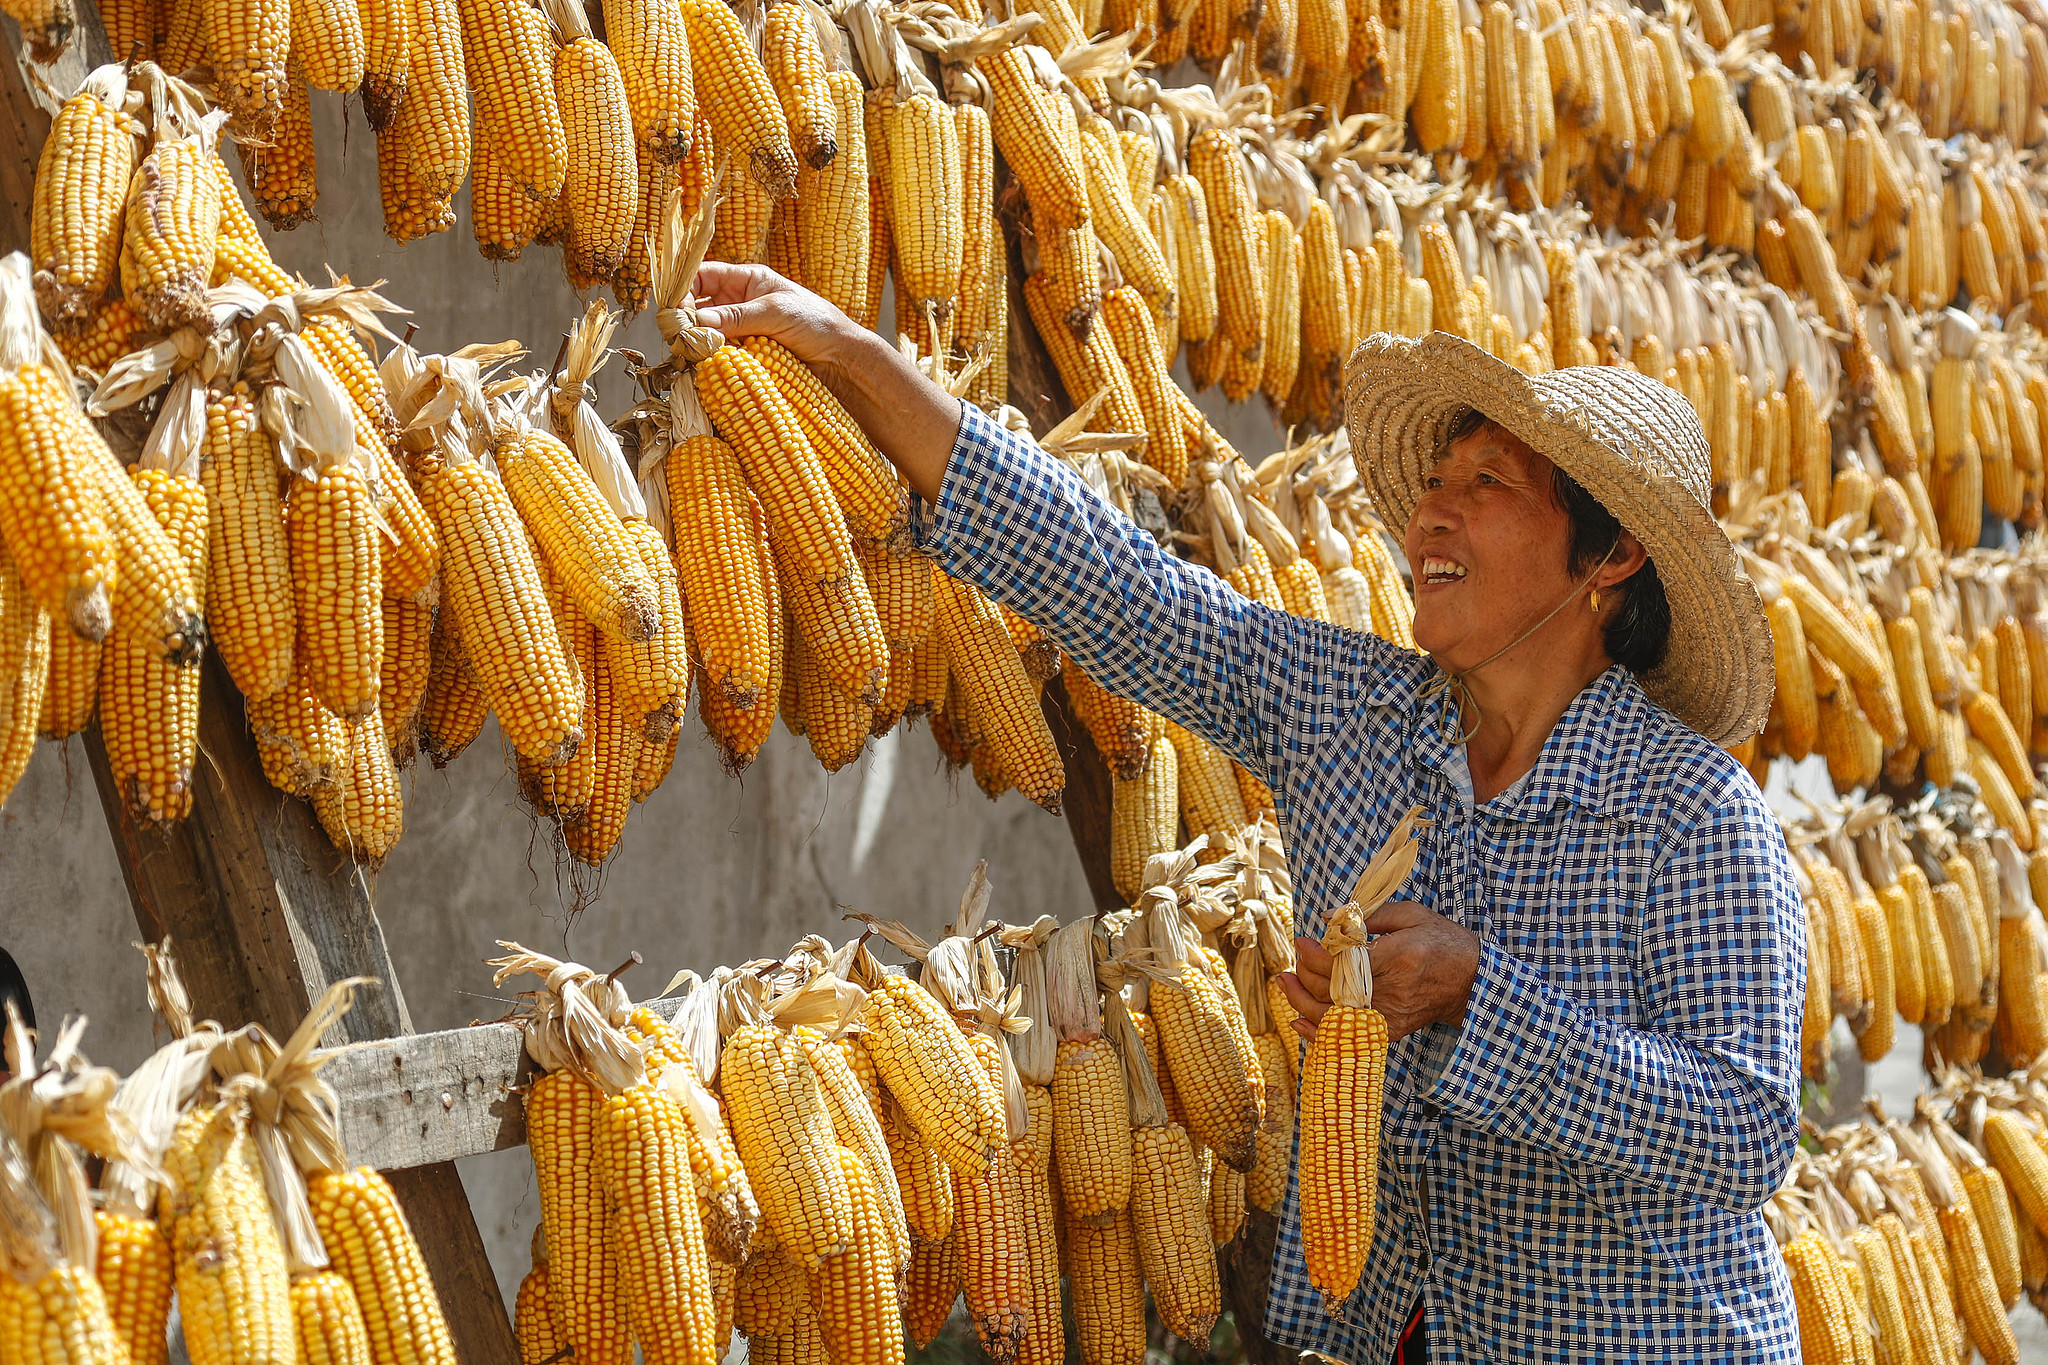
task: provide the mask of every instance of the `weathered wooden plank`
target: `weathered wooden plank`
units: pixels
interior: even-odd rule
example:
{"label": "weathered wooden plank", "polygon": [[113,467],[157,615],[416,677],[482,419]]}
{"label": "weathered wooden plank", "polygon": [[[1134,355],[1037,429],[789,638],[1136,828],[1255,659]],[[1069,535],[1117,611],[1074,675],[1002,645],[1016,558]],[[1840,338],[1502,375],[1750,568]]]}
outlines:
{"label": "weathered wooden plank", "polygon": [[[341,1099],[343,1139],[350,1161],[388,1171],[414,1168],[524,1144],[524,1105],[515,1092],[530,1080],[532,1070],[518,1026],[495,1022],[449,1031],[377,1040],[337,1049],[322,1072]],[[672,998],[647,1002],[659,1015],[672,1017],[681,1000]]]}
{"label": "weathered wooden plank", "polygon": [[280,794],[267,783],[245,721],[242,702],[218,657],[209,655],[202,684],[199,763],[195,765],[193,816],[168,831],[137,824],[117,789],[97,725],[85,734],[87,751],[142,931],[153,941],[170,934],[199,1012],[231,1026],[257,1021],[281,1038],[287,1035],[332,981],[351,975],[371,975],[381,987],[359,993],[354,1006],[325,1039],[334,1045],[410,1032],[410,1021],[374,910],[372,878],[331,846],[307,803]]}

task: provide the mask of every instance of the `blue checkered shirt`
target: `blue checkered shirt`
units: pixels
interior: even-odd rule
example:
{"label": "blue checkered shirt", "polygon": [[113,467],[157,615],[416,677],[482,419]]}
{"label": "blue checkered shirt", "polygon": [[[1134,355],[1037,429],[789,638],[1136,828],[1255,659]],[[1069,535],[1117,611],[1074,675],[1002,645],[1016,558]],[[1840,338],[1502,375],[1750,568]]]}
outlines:
{"label": "blue checkered shirt", "polygon": [[1386,1074],[1376,1233],[1359,1291],[1331,1317],[1302,1263],[1297,1188],[1289,1179],[1265,1325],[1277,1341],[1365,1365],[1384,1363],[1420,1297],[1432,1359],[1796,1361],[1798,1333],[1788,1281],[1759,1211],[1786,1171],[1797,1141],[1799,1048],[1805,962],[1803,914],[1780,831],[1753,781],[1737,762],[1649,700],[1631,673],[1611,667],[1572,701],[1526,780],[1475,809],[1440,703],[1420,697],[1434,664],[1370,636],[1252,604],[1207,570],[1168,555],[1064,465],[967,407],[937,506],[915,503],[915,535],[947,572],[973,582],[1045,630],[1096,680],[1206,736],[1272,787],[1293,874],[1299,930],[1316,931],[1411,804],[1429,817],[1416,870],[1401,894],[1475,931],[1483,946],[1463,1024],[1432,1026],[1393,1043]]}

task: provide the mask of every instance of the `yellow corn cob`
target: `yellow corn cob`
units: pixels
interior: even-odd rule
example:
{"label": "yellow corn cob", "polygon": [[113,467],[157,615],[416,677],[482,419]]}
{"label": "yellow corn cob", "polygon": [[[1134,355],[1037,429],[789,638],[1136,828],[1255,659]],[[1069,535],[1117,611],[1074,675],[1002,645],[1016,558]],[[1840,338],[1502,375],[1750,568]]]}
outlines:
{"label": "yellow corn cob", "polygon": [[978,1176],[1005,1136],[1005,1123],[997,1096],[981,1080],[984,1071],[954,1023],[930,992],[903,977],[891,975],[870,991],[858,1017],[866,1030],[866,1051],[915,1135],[955,1172]]}
{"label": "yellow corn cob", "polygon": [[1169,721],[1167,732],[1178,757],[1178,788],[1181,811],[1192,835],[1208,834],[1213,841],[1233,837],[1251,821],[1226,758],[1213,744]]}
{"label": "yellow corn cob", "polygon": [[762,1212],[762,1227],[790,1255],[812,1268],[852,1246],[855,1214],[837,1159],[831,1121],[801,1044],[791,1035],[770,1025],[748,1025],[732,1035],[726,1044],[720,1070],[721,1084],[730,1112],[734,1140]]}
{"label": "yellow corn cob", "polygon": [[1926,1008],[1926,983],[1924,954],[1918,931],[1918,909],[1904,885],[1896,884],[1879,890],[1879,900],[1890,942],[1895,975],[1895,996],[1900,1017],[1909,1023],[1921,1024]]}
{"label": "yellow corn cob", "polygon": [[555,53],[553,72],[555,94],[566,139],[567,161],[561,194],[570,222],[565,256],[573,283],[609,282],[619,268],[639,213],[639,173],[635,153],[634,123],[621,70],[610,49],[589,35],[581,6],[561,3],[553,8],[563,45]]}
{"label": "yellow corn cob", "polygon": [[697,367],[698,391],[715,426],[733,449],[760,498],[780,568],[792,572],[784,587],[832,583],[853,570],[850,539],[821,462],[805,437],[797,417],[759,357],[741,347],[726,346]]}
{"label": "yellow corn cob", "polygon": [[159,143],[136,169],[128,190],[126,216],[119,257],[121,289],[151,328],[166,331],[198,321],[205,315],[205,293],[212,274],[214,246],[221,220],[221,186],[212,168],[213,154],[202,139],[195,137]]}
{"label": "yellow corn cob", "polygon": [[111,1317],[105,1292],[88,1268],[60,1262],[52,1265],[33,1284],[24,1284],[10,1276],[0,1286],[0,1349],[6,1349],[9,1360],[53,1362],[63,1365],[118,1365],[130,1358]]}
{"label": "yellow corn cob", "polygon": [[2014,1209],[2004,1181],[1996,1169],[1988,1165],[1967,1165],[1960,1169],[1961,1185],[1978,1225],[2001,1306],[2009,1311],[2017,1303],[2020,1293],[2020,1271],[2017,1232],[2013,1219]]}
{"label": "yellow corn cob", "polygon": [[800,1318],[810,1311],[810,1287],[802,1265],[776,1248],[760,1249],[740,1267],[735,1290],[735,1328],[750,1336],[779,1336],[793,1330]]}
{"label": "yellow corn cob", "polygon": [[633,1357],[632,1340],[620,1291],[613,1207],[604,1196],[597,1167],[596,1132],[604,1099],[594,1087],[565,1071],[538,1077],[528,1092],[525,1108],[529,1143],[541,1195],[542,1217],[550,1253],[548,1287],[554,1322],[582,1361],[630,1362]]}
{"label": "yellow corn cob", "polygon": [[314,217],[318,192],[309,95],[304,77],[294,64],[288,68],[277,120],[265,143],[240,143],[239,152],[259,211],[273,228],[286,231]]}
{"label": "yellow corn cob", "polygon": [[[101,646],[83,640],[35,606],[10,566],[6,571],[12,591],[19,593],[26,612],[41,619],[47,654],[46,681],[35,720],[36,737],[62,741],[86,728],[94,719],[98,701]],[[9,641],[15,652],[28,648],[28,641]]]}
{"label": "yellow corn cob", "polygon": [[[1999,1021],[2009,1041],[2011,1055],[2033,1058],[2048,1049],[2048,975],[2037,956],[2030,919],[2003,916],[1999,922]],[[2038,848],[2032,857],[2038,861],[2048,855]]]}
{"label": "yellow corn cob", "polygon": [[688,154],[696,116],[690,48],[677,0],[607,0],[604,7],[607,45],[617,59],[636,142],[662,164],[674,164]]}
{"label": "yellow corn cob", "polygon": [[278,789],[294,795],[310,796],[315,789],[332,784],[345,774],[349,761],[349,727],[316,701],[303,679],[295,677],[287,687],[268,697],[246,697],[247,715],[267,779]]}
{"label": "yellow corn cob", "polygon": [[401,1206],[383,1175],[362,1166],[352,1170],[319,1174],[308,1181],[308,1197],[335,1270],[347,1279],[361,1310],[373,1359],[397,1361],[405,1365],[448,1365],[456,1357],[438,1297]]}
{"label": "yellow corn cob", "polygon": [[930,560],[918,555],[897,556],[881,550],[863,549],[860,553],[863,574],[869,584],[883,633],[891,652],[891,684],[896,684],[896,657],[924,645],[930,637],[935,607]]}
{"label": "yellow corn cob", "polygon": [[1128,1204],[1131,1178],[1130,1123],[1121,1064],[1106,1037],[1099,1034],[1089,1038],[1064,1040],[1059,1044],[1051,1090],[1056,1116],[1053,1126],[1053,1150],[1064,1207],[1068,1217],[1095,1227],[1107,1226]]}
{"label": "yellow corn cob", "polygon": [[1180,337],[1187,342],[1207,341],[1218,325],[1219,315],[1217,253],[1211,237],[1209,207],[1203,184],[1189,173],[1168,176],[1160,188],[1169,207],[1168,222],[1175,239],[1173,253],[1177,265],[1176,299]]}
{"label": "yellow corn cob", "polygon": [[1264,252],[1267,306],[1266,343],[1259,386],[1274,403],[1284,403],[1292,392],[1299,367],[1301,335],[1301,287],[1299,249],[1292,221],[1276,209],[1263,214],[1265,241]]}
{"label": "yellow corn cob", "polygon": [[2009,1111],[1991,1109],[1985,1113],[1983,1131],[1985,1151],[2003,1177],[2013,1196],[2037,1229],[2048,1225],[2048,1150],[2044,1150],[2036,1131],[2030,1131],[2025,1121]]}
{"label": "yellow corn cob", "polygon": [[56,338],[60,350],[73,367],[104,373],[113,362],[136,347],[132,344],[142,325],[135,310],[123,297],[100,305],[77,332],[68,334],[60,331]]}
{"label": "yellow corn cob", "polygon": [[1794,1294],[1802,1340],[1809,1350],[1834,1353],[1827,1358],[1845,1361],[1856,1360],[1855,1331],[1851,1306],[1844,1301],[1837,1257],[1818,1232],[1810,1229],[1782,1248]]}
{"label": "yellow corn cob", "polygon": [[346,94],[357,90],[365,74],[366,53],[363,21],[356,0],[292,0],[289,15],[290,54],[299,64],[307,81],[316,89]]}
{"label": "yellow corn cob", "polygon": [[375,708],[381,641],[379,534],[369,485],[360,467],[350,460],[303,482],[296,480],[285,512],[297,633],[293,654],[323,704],[347,721],[361,720]]}
{"label": "yellow corn cob", "polygon": [[646,743],[662,746],[675,733],[687,708],[691,660],[685,642],[685,616],[676,567],[659,532],[642,519],[625,522],[624,529],[661,601],[661,631],[641,642],[628,642],[606,635],[601,641],[614,694],[612,700],[623,720],[638,727]]}
{"label": "yellow corn cob", "polygon": [[795,153],[805,168],[818,169],[828,166],[839,152],[841,136],[848,129],[827,82],[827,67],[809,18],[802,6],[784,0],[768,8],[763,41],[763,62],[781,104]]}
{"label": "yellow corn cob", "polygon": [[949,1238],[920,1246],[914,1254],[902,1294],[902,1311],[905,1331],[921,1350],[929,1345],[943,1327],[961,1294],[956,1242]]}
{"label": "yellow corn cob", "polygon": [[691,437],[672,452],[667,463],[672,522],[677,542],[677,564],[699,659],[727,702],[738,710],[750,711],[765,694],[778,655],[780,608],[763,515],[730,447],[712,437]]}
{"label": "yellow corn cob", "polygon": [[710,1365],[714,1360],[715,1315],[710,1291],[709,1268],[691,1168],[692,1129],[681,1107],[669,1092],[648,1080],[605,1098],[595,1125],[596,1163],[606,1198],[615,1208],[619,1278],[644,1358],[652,1365]]}
{"label": "yellow corn cob", "polygon": [[1969,1201],[1960,1199],[1954,1207],[1939,1209],[1940,1224],[1952,1258],[1956,1308],[1971,1345],[1989,1362],[2017,1365],[2019,1355],[2009,1319],[2000,1298],[1982,1232]]}
{"label": "yellow corn cob", "polygon": [[460,0],[461,33],[469,84],[476,101],[478,170],[488,162],[531,202],[555,199],[562,191],[568,159],[567,141],[554,85],[554,44],[541,11],[525,0]]}
{"label": "yellow corn cob", "polygon": [[[411,55],[406,98],[388,127],[388,144],[404,162],[408,181],[427,201],[442,202],[450,198],[468,174],[471,144],[461,25],[455,0],[416,0],[414,48]],[[380,139],[380,156],[388,145]]]}
{"label": "yellow corn cob", "polygon": [[127,120],[102,98],[115,98],[115,91],[98,79],[89,79],[82,90],[65,102],[51,123],[36,168],[31,209],[30,244],[37,302],[49,327],[72,332],[85,325],[98,310],[118,264],[126,198],[136,167],[136,143]]}
{"label": "yellow corn cob", "polygon": [[1116,779],[1131,782],[1143,776],[1151,758],[1156,719],[1136,703],[1109,693],[1093,681],[1073,660],[1067,659],[1062,672],[1070,704]]}
{"label": "yellow corn cob", "polygon": [[[858,315],[869,288],[870,174],[869,152],[861,120],[862,97],[859,78],[851,72],[837,71],[824,76],[839,133],[836,154],[819,166],[802,165],[797,173],[797,226],[805,266],[805,285],[850,315]],[[778,4],[776,12],[791,7]]]}
{"label": "yellow corn cob", "polygon": [[1082,226],[1089,218],[1086,177],[1072,103],[1041,83],[1028,48],[1022,45],[1000,51],[977,65],[992,89],[991,124],[996,148],[1022,184],[1040,233],[1066,232]]}
{"label": "yellow corn cob", "polygon": [[906,501],[894,471],[868,441],[861,429],[811,369],[779,343],[767,338],[748,338],[744,348],[758,360],[788,404],[854,534],[874,543],[894,543],[902,537],[906,522]]}
{"label": "yellow corn cob", "polygon": [[979,104],[960,103],[949,106],[961,174],[963,240],[959,303],[951,322],[950,338],[955,348],[970,356],[1006,349],[1007,341],[991,332],[992,295],[1006,289],[1006,265],[1001,230],[994,217],[994,142],[988,111]]}
{"label": "yellow corn cob", "polygon": [[1457,6],[1449,0],[1425,0],[1416,19],[1423,45],[1409,54],[1415,75],[1413,102],[1409,115],[1418,142],[1426,153],[1447,153],[1456,149],[1465,128],[1464,88],[1466,83],[1465,54]]}
{"label": "yellow corn cob", "polygon": [[171,1248],[154,1220],[103,1210],[95,1211],[99,1242],[95,1276],[105,1295],[108,1313],[133,1365],[161,1365],[167,1356],[166,1325],[171,1300],[173,1271]]}
{"label": "yellow corn cob", "polygon": [[1246,1176],[1223,1163],[1213,1163],[1210,1174],[1207,1205],[1208,1223],[1212,1242],[1220,1249],[1235,1240],[1244,1227],[1246,1219]]}
{"label": "yellow corn cob", "polygon": [[[1948,1020],[1956,1002],[1955,981],[1941,921],[1944,911],[1939,907],[1935,891],[1928,886],[1925,874],[1916,867],[1908,867],[1901,874],[1915,903],[1917,936],[1923,948],[1923,974],[1926,980],[1926,1022],[1936,1026]],[[1959,897],[1961,891],[1952,889],[1952,894]]]}
{"label": "yellow corn cob", "polygon": [[1145,1353],[1145,1288],[1129,1211],[1118,1213],[1106,1226],[1091,1227],[1069,1217],[1063,1225],[1062,1250],[1070,1286],[1079,1350],[1087,1365],[1142,1365]]}
{"label": "yellow corn cob", "polygon": [[831,1360],[869,1360],[878,1365],[895,1365],[903,1359],[902,1335],[898,1327],[897,1263],[893,1258],[885,1208],[861,1159],[841,1146],[835,1154],[851,1206],[851,1241],[846,1251],[827,1260],[811,1280],[811,1301]]}
{"label": "yellow corn cob", "polygon": [[[900,102],[887,90],[878,95],[880,131],[887,145],[882,164],[899,280],[912,319],[924,318],[928,311],[942,327],[949,321],[957,302],[964,247],[962,209],[963,189],[958,141],[949,112],[934,95],[920,93]],[[898,327],[924,345],[928,334],[924,322]]]}
{"label": "yellow corn cob", "polygon": [[302,1365],[370,1365],[371,1358],[368,1334],[356,1296],[347,1279],[332,1270],[326,1270],[294,1276],[290,1288],[298,1355]]}
{"label": "yellow corn cob", "polygon": [[286,55],[291,43],[292,0],[260,0],[250,5],[231,0],[202,0],[203,24],[215,73],[216,99],[229,111],[238,134],[265,138],[276,124],[283,97]]}
{"label": "yellow corn cob", "polygon": [[422,699],[418,722],[418,741],[437,769],[444,767],[475,739],[489,713],[490,704],[472,672],[454,631],[452,616],[438,618],[432,637],[428,681]]}
{"label": "yellow corn cob", "polygon": [[630,641],[648,640],[661,628],[660,595],[623,524],[568,448],[549,433],[526,427],[501,437],[495,452],[506,490],[578,609],[604,634]]}
{"label": "yellow corn cob", "polygon": [[417,463],[424,504],[434,521],[443,550],[442,585],[468,667],[516,751],[532,761],[555,765],[569,760],[581,738],[582,683],[555,634],[539,569],[510,497],[496,474],[475,463],[445,465],[433,458]]}
{"label": "yellow corn cob", "polygon": [[[549,1269],[546,1262],[537,1260],[520,1284],[515,1301],[514,1328],[520,1355],[520,1365],[543,1365],[568,1348],[567,1339],[554,1321],[548,1290]],[[543,1239],[543,1233],[537,1229],[535,1239],[537,1247]]]}
{"label": "yellow corn cob", "polygon": [[1166,1328],[1187,1339],[1205,1340],[1220,1309],[1220,1293],[1200,1180],[1188,1135],[1175,1124],[1133,1130],[1133,1177],[1130,1217],[1140,1262]]}
{"label": "yellow corn cob", "polygon": [[639,210],[619,268],[612,278],[613,294],[627,312],[636,313],[645,308],[651,296],[652,282],[652,244],[658,237],[670,196],[677,184],[678,174],[676,165],[661,162],[644,146],[636,145],[635,156],[639,187],[638,198]]}
{"label": "yellow corn cob", "polygon": [[1233,136],[1219,129],[1208,129],[1194,136],[1188,152],[1190,172],[1200,186],[1209,214],[1211,242],[1215,257],[1218,304],[1216,331],[1228,343],[1228,354],[1244,365],[1263,361],[1267,323],[1266,274],[1262,266],[1260,246],[1264,233],[1247,181],[1241,152]]}
{"label": "yellow corn cob", "polygon": [[[1172,309],[1176,282],[1158,243],[1153,240],[1149,227],[1130,197],[1128,183],[1120,156],[1114,156],[1097,136],[1083,136],[1080,141],[1089,194],[1091,228],[1114,255],[1126,282],[1145,298],[1152,309]],[[1093,117],[1090,122],[1106,127],[1106,121]]]}
{"label": "yellow corn cob", "polygon": [[1869,896],[1855,899],[1852,906],[1854,925],[1866,970],[1865,988],[1871,1001],[1871,1018],[1858,1039],[1860,1050],[1867,1060],[1874,1060],[1890,1052],[1896,1012],[1895,981],[1890,936],[1877,902]]}
{"label": "yellow corn cob", "polygon": [[[1981,743],[2016,793],[2031,795],[2037,784],[2024,744],[2000,704],[2000,699],[1987,691],[1978,691],[1964,700],[1963,715],[1972,735]],[[1986,678],[1986,686],[1994,684],[1996,679]]]}
{"label": "yellow corn cob", "polygon": [[[787,621],[784,637],[791,642],[799,637],[820,674],[813,682],[824,682],[848,700],[870,709],[881,702],[889,660],[888,644],[866,580],[857,563],[842,579],[813,586],[807,585],[777,547],[777,577],[783,589],[782,608]],[[787,685],[793,688],[800,679],[785,669]],[[842,716],[843,724],[851,726],[851,717]]]}
{"label": "yellow corn cob", "polygon": [[333,783],[315,788],[310,797],[316,814],[334,847],[373,869],[379,865],[402,835],[402,796],[390,746],[372,710],[371,717],[348,732],[346,758]]}
{"label": "yellow corn cob", "polygon": [[1188,963],[1176,968],[1172,983],[1156,983],[1151,1006],[1166,1066],[1174,1078],[1174,1091],[1191,1137],[1213,1151],[1232,1168],[1245,1172],[1254,1164],[1256,1133],[1263,1119],[1264,1086],[1228,975],[1213,958],[1209,971]]}
{"label": "yellow corn cob", "polygon": [[[736,1265],[745,1260],[758,1218],[758,1209],[721,1107],[714,1126],[701,1126],[695,1108],[686,1105],[682,1111],[690,1126],[692,1171],[697,1190],[708,1252],[714,1260]],[[649,1079],[658,1082],[667,1067],[681,1066],[693,1077],[696,1073],[687,1048],[665,1020],[645,1005],[633,1009],[628,1022],[628,1037],[644,1043]]]}
{"label": "yellow corn cob", "polygon": [[697,104],[708,120],[716,145],[726,154],[745,162],[752,178],[774,198],[792,194],[799,162],[791,143],[791,132],[763,63],[730,7],[714,0],[680,0],[688,35]]}
{"label": "yellow corn cob", "polygon": [[399,112],[408,93],[411,58],[415,45],[415,6],[405,0],[357,0],[365,45],[365,67],[361,90],[365,113],[374,131],[384,129]]}
{"label": "yellow corn cob", "polygon": [[1064,767],[1036,695],[994,605],[971,585],[940,573],[935,584],[936,624],[957,681],[976,708],[990,741],[1005,755],[1009,779],[1034,802],[1057,814],[1065,782]]}
{"label": "yellow corn cob", "polygon": [[[889,1275],[892,1285],[898,1271],[909,1263],[911,1243],[889,1147],[863,1082],[854,1072],[841,1048],[817,1029],[802,1026],[794,1031],[813,1071],[838,1144],[862,1166],[865,1182],[857,1193],[849,1182],[848,1191],[871,1203],[877,1226],[871,1231],[881,1237],[880,1251],[889,1259]],[[889,1316],[892,1321],[897,1312],[892,1304]]]}
{"label": "yellow corn cob", "polygon": [[[128,640],[117,631],[101,653],[100,694],[110,702],[101,722],[110,768],[133,816],[161,826],[176,823],[190,813],[193,799],[192,772],[198,744],[199,670],[166,662],[152,646]],[[137,468],[134,478],[155,518],[176,545],[191,581],[204,584],[207,574],[207,521],[205,493],[195,481],[159,469]]]}
{"label": "yellow corn cob", "polygon": [[[1031,1321],[1032,1282],[1025,1192],[1017,1154],[1007,1141],[998,1141],[981,1174],[971,1175],[956,1164],[954,1171],[956,1217],[951,1241],[957,1249],[960,1282],[970,1316],[983,1350],[1000,1365],[1017,1360]],[[965,1039],[976,1059],[971,1063],[981,1077],[999,1085],[1001,1073],[1000,1045],[984,1035],[974,1034]]]}
{"label": "yellow corn cob", "polygon": [[587,764],[590,776],[589,797],[581,819],[563,822],[564,841],[573,858],[590,865],[600,865],[613,853],[630,810],[633,786],[644,737],[644,713],[636,715],[635,706],[624,702],[605,649],[594,649],[591,664],[585,673],[587,702],[584,717],[585,742],[571,766]]}
{"label": "yellow corn cob", "polygon": [[[202,1105],[187,1111],[179,1122],[163,1164],[171,1178],[160,1198],[159,1213],[174,1255],[176,1289],[186,1345],[195,1365],[224,1365],[260,1362],[288,1365],[295,1358],[288,1277],[282,1248],[265,1193],[256,1152],[248,1132],[246,1110],[233,1105]],[[237,1249],[233,1257],[219,1254],[224,1245]]]}

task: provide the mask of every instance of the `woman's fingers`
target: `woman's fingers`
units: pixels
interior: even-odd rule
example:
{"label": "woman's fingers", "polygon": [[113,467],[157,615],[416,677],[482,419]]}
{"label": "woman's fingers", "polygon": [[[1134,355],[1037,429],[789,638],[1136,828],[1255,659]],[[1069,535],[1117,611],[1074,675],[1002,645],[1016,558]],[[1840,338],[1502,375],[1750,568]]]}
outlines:
{"label": "woman's fingers", "polygon": [[1313,1024],[1319,1022],[1329,1005],[1327,980],[1314,987],[1294,973],[1283,973],[1278,978],[1283,991],[1299,1016]]}

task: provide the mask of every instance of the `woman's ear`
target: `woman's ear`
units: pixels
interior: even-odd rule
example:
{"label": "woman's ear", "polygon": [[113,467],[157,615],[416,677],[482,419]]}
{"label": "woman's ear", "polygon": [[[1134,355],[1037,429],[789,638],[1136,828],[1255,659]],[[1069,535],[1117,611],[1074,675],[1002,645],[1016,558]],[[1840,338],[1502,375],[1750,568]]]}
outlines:
{"label": "woman's ear", "polygon": [[1605,567],[1596,577],[1592,586],[1604,589],[1621,583],[1635,574],[1648,560],[1647,552],[1635,536],[1625,530],[1620,533]]}

